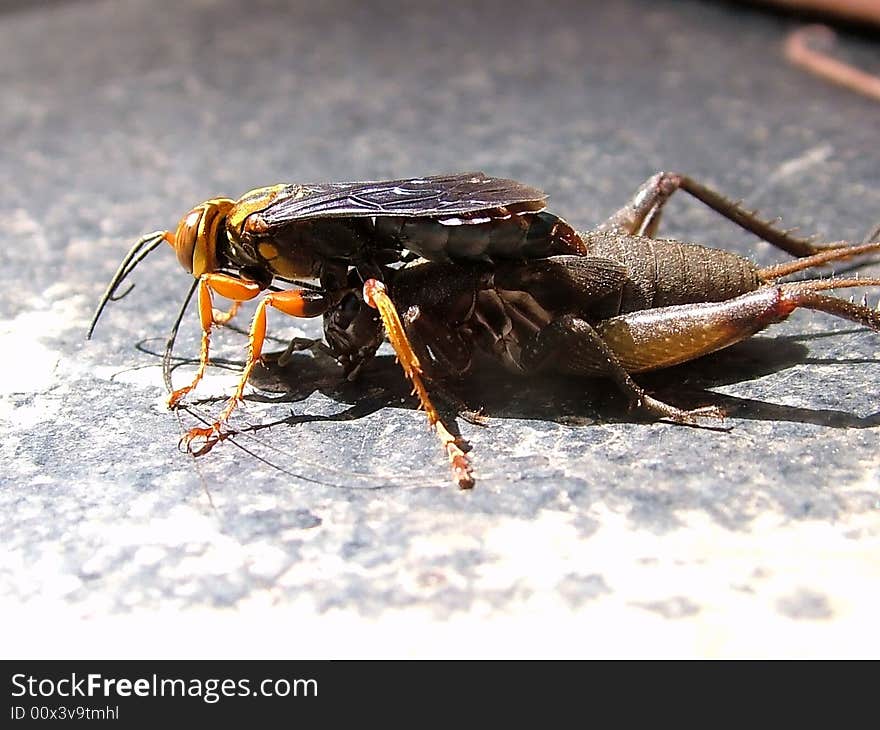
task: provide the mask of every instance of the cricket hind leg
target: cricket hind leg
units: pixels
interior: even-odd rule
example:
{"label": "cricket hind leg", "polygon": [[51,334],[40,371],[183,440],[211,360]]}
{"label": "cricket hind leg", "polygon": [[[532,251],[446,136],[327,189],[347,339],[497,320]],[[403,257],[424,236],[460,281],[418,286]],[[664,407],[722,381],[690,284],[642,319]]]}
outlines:
{"label": "cricket hind leg", "polygon": [[572,315],[563,316],[546,326],[524,351],[524,365],[531,370],[549,364],[560,371],[591,376],[601,375],[612,379],[634,404],[655,415],[682,423],[693,424],[706,417],[723,418],[723,411],[713,407],[683,410],[652,397],[633,381],[632,374],[665,368],[693,360],[745,340],[770,325],[782,321],[798,308],[820,311],[864,325],[880,332],[880,311],[821,293],[831,289],[880,286],[880,279],[853,279],[821,279],[766,285],[754,291],[726,301],[680,305],[633,312],[602,321],[594,326]]}
{"label": "cricket hind leg", "polygon": [[668,418],[679,423],[695,425],[703,418],[722,420],[725,412],[713,406],[687,410],[680,409],[650,395],[634,381],[613,350],[590,323],[573,315],[564,315],[544,327],[524,350],[523,365],[528,370],[537,370],[550,365],[554,369],[587,376],[601,376],[610,378],[627,397],[632,405],[661,418]]}
{"label": "cricket hind leg", "polygon": [[776,286],[783,291],[783,296],[798,307],[824,312],[862,325],[880,333],[880,308],[871,308],[865,303],[860,304],[832,296],[822,294],[818,292],[839,288],[872,287],[880,286],[880,279],[819,279],[785,283]]}
{"label": "cricket hind leg", "polygon": [[748,338],[772,324],[782,321],[798,308],[823,311],[880,331],[880,312],[868,307],[825,295],[820,292],[835,289],[880,286],[880,279],[820,279],[765,285],[751,292],[725,301],[679,305],[632,312],[602,321],[595,328],[625,369],[631,373],[661,369],[683,363],[727,347]]}
{"label": "cricket hind leg", "polygon": [[814,244],[809,239],[792,236],[790,231],[778,229],[772,222],[761,219],[755,211],[748,211],[740,205],[683,174],[668,172],[659,172],[642,184],[630,202],[599,226],[598,230],[635,235],[655,237],[663,207],[675,191],[682,190],[686,192],[737,225],[790,254],[799,257],[810,256],[825,250],[843,248],[848,243]]}

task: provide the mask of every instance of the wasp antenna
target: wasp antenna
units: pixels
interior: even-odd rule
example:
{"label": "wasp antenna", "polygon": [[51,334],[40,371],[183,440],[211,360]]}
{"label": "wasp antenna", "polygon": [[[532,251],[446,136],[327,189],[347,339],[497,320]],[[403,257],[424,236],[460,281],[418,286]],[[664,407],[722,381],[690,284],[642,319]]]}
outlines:
{"label": "wasp antenna", "polygon": [[133,289],[135,285],[132,282],[122,293],[116,294],[109,297],[109,301],[113,301],[114,302],[119,301],[127,296]]}
{"label": "wasp antenna", "polygon": [[122,294],[117,296],[116,291],[128,275],[141,261],[165,239],[166,231],[156,231],[140,238],[132,247],[118,268],[103,295],[92,319],[85,339],[90,339],[101,315],[108,302],[117,301],[127,295],[133,289],[133,284]]}

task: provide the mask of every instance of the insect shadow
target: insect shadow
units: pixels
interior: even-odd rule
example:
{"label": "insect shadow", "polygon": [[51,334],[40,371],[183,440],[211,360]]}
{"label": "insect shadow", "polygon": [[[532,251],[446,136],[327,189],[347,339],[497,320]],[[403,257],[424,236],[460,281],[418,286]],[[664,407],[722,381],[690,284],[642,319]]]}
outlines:
{"label": "insect shadow", "polygon": [[[248,401],[274,404],[299,403],[318,392],[333,402],[349,406],[337,412],[286,414],[272,421],[236,423],[233,444],[273,468],[301,479],[330,485],[326,464],[311,463],[301,454],[296,455],[297,470],[293,472],[281,464],[292,456],[275,437],[302,423],[355,421],[390,407],[414,410],[417,404],[392,355],[379,355],[366,364],[357,382],[345,381],[339,366],[321,341],[303,338],[293,341],[294,351],[284,364],[279,363],[280,352],[266,354],[250,378],[257,390],[245,396]],[[709,389],[753,380],[800,365],[845,366],[860,363],[880,364],[876,359],[821,359],[808,356],[807,341],[862,331],[861,329],[777,337],[755,337],[710,356],[640,378],[648,388],[686,406],[717,405],[735,419],[802,423],[837,428],[867,428],[880,426],[880,412],[861,417],[841,410],[801,408],[717,393]],[[522,419],[583,426],[599,423],[640,423],[651,419],[629,408],[625,398],[606,380],[554,375],[521,378],[497,368],[480,368],[478,362],[473,374],[457,382],[429,384],[453,432],[459,436],[455,417],[481,422],[469,412],[480,408],[480,414],[491,418]],[[373,475],[343,471],[338,487],[351,488],[355,484],[378,488]],[[241,361],[216,359],[213,366],[240,372]],[[212,396],[184,409],[200,420],[197,405],[219,402],[224,398]],[[138,349],[159,359],[163,356],[146,340],[138,343]],[[175,357],[172,368],[196,363],[196,359]],[[388,478],[380,486],[399,486],[402,481]],[[714,430],[731,430],[729,420]]]}
{"label": "insect shadow", "polygon": [[[876,359],[825,359],[809,357],[805,341],[861,330],[852,330],[817,334],[753,338],[704,358],[640,378],[647,388],[689,408],[704,405],[718,405],[732,418],[748,420],[783,421],[839,428],[868,428],[880,425],[880,411],[863,417],[842,410],[795,407],[714,392],[709,389],[749,381],[799,365],[846,365],[868,363],[880,364]],[[649,419],[630,409],[626,401],[607,380],[557,375],[524,379],[496,368],[480,368],[478,361],[473,373],[460,380],[431,383],[432,392],[445,404],[447,413],[480,423],[480,416],[554,421],[575,424],[588,424],[594,422],[644,422]],[[320,420],[350,420],[363,417],[387,407],[414,409],[417,404],[391,355],[380,355],[367,365],[358,380],[352,383],[341,378],[339,366],[320,344],[303,340],[283,365],[279,363],[279,353],[269,354],[250,380],[260,391],[247,397],[252,401],[283,403],[301,402],[315,392],[351,407],[331,416],[293,415],[252,429]]]}

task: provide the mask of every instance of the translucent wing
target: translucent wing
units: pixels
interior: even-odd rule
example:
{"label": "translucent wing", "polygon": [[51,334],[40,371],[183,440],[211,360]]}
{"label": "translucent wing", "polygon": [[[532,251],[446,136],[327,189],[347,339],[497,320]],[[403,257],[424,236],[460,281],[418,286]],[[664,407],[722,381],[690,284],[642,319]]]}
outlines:
{"label": "translucent wing", "polygon": [[314,185],[292,185],[273,200],[271,204],[257,214],[266,229],[284,226],[292,222],[315,218],[392,216],[441,218],[524,204],[531,210],[542,210],[546,196],[542,191],[510,179],[488,177],[480,172],[453,175],[383,181],[330,183]]}

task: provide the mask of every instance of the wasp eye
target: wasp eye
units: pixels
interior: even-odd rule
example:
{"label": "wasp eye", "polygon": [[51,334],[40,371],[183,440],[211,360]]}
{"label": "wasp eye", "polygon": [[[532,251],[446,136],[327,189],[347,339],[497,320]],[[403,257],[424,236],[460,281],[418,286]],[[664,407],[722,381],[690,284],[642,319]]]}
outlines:
{"label": "wasp eye", "polygon": [[193,258],[201,219],[204,213],[203,207],[199,207],[189,212],[179,223],[174,237],[174,247],[179,262],[184,269],[191,273],[193,272]]}
{"label": "wasp eye", "polygon": [[193,209],[180,221],[175,236],[174,247],[179,262],[185,269],[196,277],[213,272],[217,265],[217,239],[222,230],[227,213],[234,203],[227,199],[214,199],[205,202]]}

